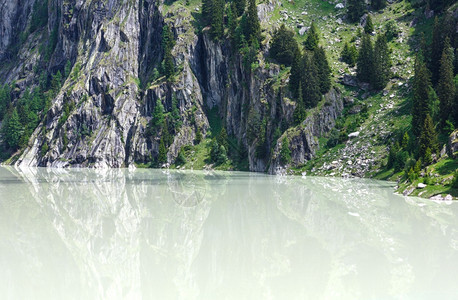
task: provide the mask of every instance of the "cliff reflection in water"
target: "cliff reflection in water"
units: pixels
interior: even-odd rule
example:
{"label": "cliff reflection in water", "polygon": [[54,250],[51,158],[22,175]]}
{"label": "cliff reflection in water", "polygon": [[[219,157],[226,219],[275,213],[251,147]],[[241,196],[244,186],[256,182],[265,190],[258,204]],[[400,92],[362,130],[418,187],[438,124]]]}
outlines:
{"label": "cliff reflection in water", "polygon": [[409,299],[453,299],[458,293],[455,274],[458,267],[458,203],[440,203],[394,195],[392,186],[388,183],[361,179],[278,177],[247,173],[217,173],[150,170],[106,170],[16,169],[1,167],[0,173],[0,299],[327,299],[382,299],[403,297]]}

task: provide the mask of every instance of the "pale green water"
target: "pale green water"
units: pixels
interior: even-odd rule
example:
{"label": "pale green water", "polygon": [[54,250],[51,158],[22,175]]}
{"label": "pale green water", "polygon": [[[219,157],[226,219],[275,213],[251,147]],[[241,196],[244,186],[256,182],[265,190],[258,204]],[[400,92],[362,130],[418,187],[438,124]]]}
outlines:
{"label": "pale green water", "polygon": [[158,170],[61,170],[0,168],[0,299],[458,299],[458,203],[440,203],[394,195],[392,185],[384,182],[357,179],[281,177],[244,173],[166,172]]}

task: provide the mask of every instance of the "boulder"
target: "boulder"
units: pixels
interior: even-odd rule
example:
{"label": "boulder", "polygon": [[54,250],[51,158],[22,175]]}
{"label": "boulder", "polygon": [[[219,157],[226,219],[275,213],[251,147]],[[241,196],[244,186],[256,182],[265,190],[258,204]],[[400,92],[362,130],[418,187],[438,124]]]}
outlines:
{"label": "boulder", "polygon": [[361,132],[356,131],[358,132],[353,132],[348,135],[349,139],[350,138],[358,137],[360,133]]}
{"label": "boulder", "polygon": [[418,189],[422,189],[426,187],[427,185],[423,183],[418,183],[417,187]]}

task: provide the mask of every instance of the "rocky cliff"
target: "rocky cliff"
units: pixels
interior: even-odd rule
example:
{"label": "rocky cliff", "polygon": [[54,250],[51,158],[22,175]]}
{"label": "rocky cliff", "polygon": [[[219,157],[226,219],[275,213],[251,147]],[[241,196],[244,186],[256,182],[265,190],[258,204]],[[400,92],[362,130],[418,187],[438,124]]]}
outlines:
{"label": "rocky cliff", "polygon": [[[182,146],[195,144],[197,131],[205,137],[210,130],[209,114],[216,112],[226,130],[247,152],[250,170],[275,173],[282,169],[278,154],[281,141],[286,135],[292,144],[292,165],[299,165],[312,158],[319,146],[316,138],[330,130],[343,109],[340,93],[334,88],[326,95],[320,107],[309,112],[307,120],[297,127],[286,130],[291,122],[295,104],[290,98],[287,86],[288,78],[278,65],[266,62],[269,38],[263,44],[254,64],[249,68],[244,65],[242,57],[232,47],[230,41],[214,42],[205,29],[196,31],[193,15],[199,9],[149,0],[126,1],[116,0],[103,1],[61,0],[49,1],[47,24],[15,41],[29,27],[37,6],[32,0],[15,3],[4,0],[0,2],[1,21],[0,56],[1,61],[0,76],[2,83],[14,83],[15,96],[19,97],[25,90],[39,84],[38,66],[44,66],[50,75],[70,67],[70,71],[60,90],[50,103],[45,117],[34,131],[28,143],[14,164],[23,166],[74,167],[128,167],[149,162],[158,156],[161,133],[148,134],[148,126],[158,99],[169,114],[178,105],[180,126],[174,129],[173,138],[167,150],[167,162],[173,163]],[[161,66],[164,54],[162,32],[165,25],[171,28],[175,42],[172,52],[177,75],[171,81],[154,75]],[[268,11],[276,4],[270,3],[257,10],[264,23],[268,21]],[[49,52],[38,50],[43,44],[48,46]],[[264,155],[259,155],[259,147],[266,149]],[[53,47],[49,47],[50,41],[55,41]],[[10,55],[12,49],[17,49],[14,55]]]}

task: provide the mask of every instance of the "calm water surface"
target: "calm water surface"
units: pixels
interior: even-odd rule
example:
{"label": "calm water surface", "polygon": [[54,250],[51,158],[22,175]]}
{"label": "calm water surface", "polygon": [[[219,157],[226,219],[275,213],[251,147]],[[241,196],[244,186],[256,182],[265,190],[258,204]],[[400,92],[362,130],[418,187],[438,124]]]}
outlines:
{"label": "calm water surface", "polygon": [[458,203],[438,203],[427,200],[394,195],[391,183],[359,179],[279,177],[247,173],[224,173],[147,170],[103,170],[17,169],[0,167],[0,299],[458,299]]}

